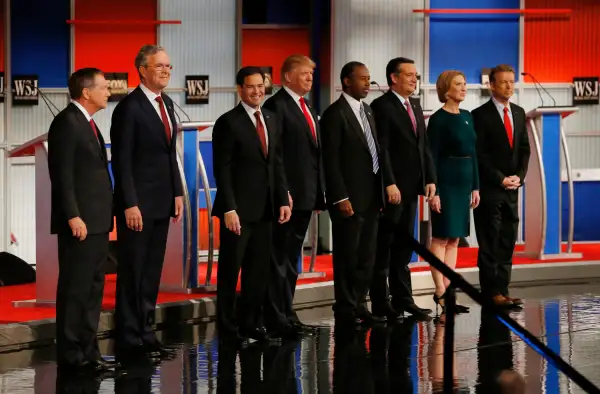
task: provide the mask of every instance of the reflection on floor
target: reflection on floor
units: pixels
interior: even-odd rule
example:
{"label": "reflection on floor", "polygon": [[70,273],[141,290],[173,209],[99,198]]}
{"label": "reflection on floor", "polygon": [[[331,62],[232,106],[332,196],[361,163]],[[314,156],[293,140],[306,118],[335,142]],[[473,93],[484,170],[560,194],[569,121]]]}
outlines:
{"label": "reflection on floor", "polygon": [[[441,390],[443,374],[443,348],[444,328],[443,324],[406,322],[395,326],[383,326],[361,331],[347,330],[334,326],[328,308],[302,312],[302,319],[323,326],[315,335],[307,336],[296,342],[284,342],[281,346],[261,347],[255,344],[239,351],[218,343],[213,324],[176,327],[159,333],[165,343],[178,344],[180,350],[174,360],[165,361],[158,367],[142,364],[128,370],[121,377],[96,380],[89,378],[57,375],[53,347],[0,355],[0,393],[128,393],[291,393],[430,393]],[[502,384],[507,393],[577,393],[584,392],[518,338],[511,334],[505,326],[473,306],[470,314],[457,317],[455,349],[455,383],[458,392],[496,393]],[[511,315],[530,330],[595,384],[600,386],[600,285],[535,287],[516,290],[512,295],[526,298],[525,310]],[[430,306],[427,299],[416,301],[424,306]],[[110,340],[101,345],[110,352]],[[461,296],[460,303],[469,304]]]}

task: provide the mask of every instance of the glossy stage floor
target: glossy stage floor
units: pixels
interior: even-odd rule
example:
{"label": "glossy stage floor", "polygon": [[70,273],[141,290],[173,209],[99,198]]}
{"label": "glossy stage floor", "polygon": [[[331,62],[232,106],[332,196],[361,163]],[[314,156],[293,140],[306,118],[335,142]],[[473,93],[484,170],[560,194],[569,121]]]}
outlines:
{"label": "glossy stage floor", "polygon": [[[179,349],[175,358],[158,366],[140,365],[116,377],[107,377],[101,380],[83,376],[57,376],[53,346],[0,354],[0,392],[15,394],[27,393],[46,394],[67,392],[88,393],[237,393],[433,393],[442,384],[444,324],[432,322],[406,322],[392,326],[375,327],[361,331],[348,331],[334,326],[329,307],[302,310],[301,319],[321,327],[316,333],[278,346],[263,347],[253,344],[241,350],[220,347],[213,323],[176,325],[159,332],[163,341],[174,345]],[[459,393],[496,393],[501,383],[508,393],[582,393],[578,387],[495,319],[482,313],[478,307],[472,306],[471,313],[457,316],[455,352],[455,382]],[[524,310],[510,314],[595,384],[600,386],[600,283],[584,283],[517,288],[512,295],[525,298]],[[105,354],[111,354],[112,341],[103,339],[100,346]],[[424,306],[433,306],[430,297],[421,296],[416,301]],[[471,304],[463,294],[459,294],[459,302]]]}

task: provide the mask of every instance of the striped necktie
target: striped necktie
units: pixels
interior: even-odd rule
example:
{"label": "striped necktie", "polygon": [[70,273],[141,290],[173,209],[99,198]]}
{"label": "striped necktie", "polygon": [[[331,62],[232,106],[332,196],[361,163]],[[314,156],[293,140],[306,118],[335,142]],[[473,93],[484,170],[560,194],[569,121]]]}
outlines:
{"label": "striped necktie", "polygon": [[373,173],[378,173],[379,167],[378,156],[372,132],[366,114],[364,110],[364,106],[361,102],[360,107],[360,112],[361,120],[363,124],[363,131],[365,135],[368,145],[369,150],[371,154],[373,163]]}

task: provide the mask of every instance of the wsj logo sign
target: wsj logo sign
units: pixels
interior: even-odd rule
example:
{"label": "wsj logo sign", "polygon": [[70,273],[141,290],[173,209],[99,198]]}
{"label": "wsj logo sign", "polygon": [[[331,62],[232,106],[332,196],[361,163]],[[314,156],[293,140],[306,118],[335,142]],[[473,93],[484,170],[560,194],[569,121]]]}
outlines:
{"label": "wsj logo sign", "polygon": [[105,78],[107,81],[110,94],[109,101],[116,102],[127,96],[128,92],[128,73],[114,72],[105,73]]}
{"label": "wsj logo sign", "polygon": [[573,80],[573,105],[588,104],[599,104],[600,102],[599,77],[575,77]]}
{"label": "wsj logo sign", "polygon": [[38,105],[39,101],[38,82],[38,75],[15,75],[12,82],[13,105],[17,106],[22,105]]}
{"label": "wsj logo sign", "polygon": [[200,75],[198,76],[186,76],[186,104],[208,104],[209,100],[209,75]]}

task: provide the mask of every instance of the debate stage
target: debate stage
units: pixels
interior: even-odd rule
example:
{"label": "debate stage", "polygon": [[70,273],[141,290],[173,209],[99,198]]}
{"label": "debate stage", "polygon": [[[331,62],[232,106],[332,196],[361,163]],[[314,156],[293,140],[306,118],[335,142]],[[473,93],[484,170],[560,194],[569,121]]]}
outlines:
{"label": "debate stage", "polygon": [[[0,352],[49,344],[55,340],[55,308],[15,308],[12,301],[35,299],[35,284],[0,287]],[[589,282],[596,278],[600,279],[600,243],[582,243],[573,245],[573,252],[582,253],[582,258],[567,260],[537,260],[515,256],[512,280],[513,287],[544,285],[554,282],[564,284],[568,283]],[[214,293],[204,293],[188,294],[160,292],[159,296],[156,320],[157,325],[175,324],[193,321],[210,321],[215,317],[216,297]],[[300,279],[294,302],[297,309],[303,309],[331,305],[333,301],[333,275],[331,255],[316,256],[315,272],[325,273],[322,277]],[[114,325],[113,316],[115,297],[116,275],[107,275],[103,304],[103,309],[99,326],[99,337],[108,337]],[[476,266],[477,248],[460,248],[457,270],[468,282],[478,285],[478,271]],[[428,265],[423,262],[411,264],[414,295],[429,294],[433,292],[433,284]],[[211,283],[216,283],[216,271],[219,267],[215,264]],[[204,282],[205,272],[200,272],[200,283]],[[305,269],[308,270],[309,258],[305,259]],[[522,251],[523,247],[519,245],[516,252]]]}

